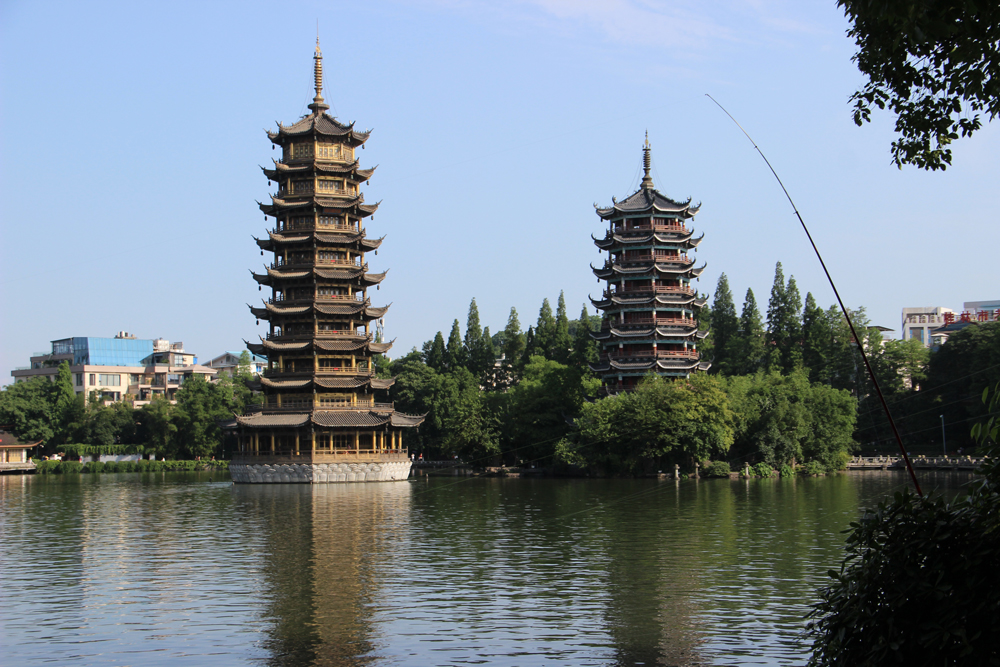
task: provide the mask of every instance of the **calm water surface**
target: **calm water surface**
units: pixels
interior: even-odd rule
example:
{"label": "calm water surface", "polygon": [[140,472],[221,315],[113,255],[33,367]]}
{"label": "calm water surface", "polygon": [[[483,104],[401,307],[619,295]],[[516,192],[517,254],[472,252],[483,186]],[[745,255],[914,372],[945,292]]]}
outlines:
{"label": "calm water surface", "polygon": [[[802,620],[827,570],[839,564],[845,528],[861,509],[906,485],[903,474],[874,472],[789,480],[698,481],[429,478],[381,484],[234,486],[220,474],[0,476],[0,664],[9,665],[45,663],[84,665],[611,665],[800,665],[806,661]],[[924,475],[922,485],[953,493],[971,478],[963,474]]]}

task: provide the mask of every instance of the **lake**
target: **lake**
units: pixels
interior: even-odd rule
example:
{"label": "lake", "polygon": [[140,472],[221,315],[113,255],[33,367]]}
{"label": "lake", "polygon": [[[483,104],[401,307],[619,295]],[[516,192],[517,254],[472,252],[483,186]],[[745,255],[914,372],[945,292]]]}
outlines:
{"label": "lake", "polygon": [[[864,472],[817,478],[681,481],[424,477],[396,483],[235,486],[221,473],[110,474],[0,477],[0,660],[3,664],[148,665],[631,665],[804,665],[803,618],[820,587],[842,558],[843,531],[862,509],[907,486],[906,475],[898,472]],[[959,473],[922,474],[923,487],[954,495],[973,477]]]}

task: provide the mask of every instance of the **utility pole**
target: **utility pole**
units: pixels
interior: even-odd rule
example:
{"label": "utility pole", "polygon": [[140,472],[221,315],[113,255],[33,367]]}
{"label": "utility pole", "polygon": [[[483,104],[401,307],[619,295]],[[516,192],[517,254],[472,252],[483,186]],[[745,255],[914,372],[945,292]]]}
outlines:
{"label": "utility pole", "polygon": [[944,456],[947,457],[946,441],[945,436],[945,429],[944,416],[940,414],[942,432],[943,452]]}

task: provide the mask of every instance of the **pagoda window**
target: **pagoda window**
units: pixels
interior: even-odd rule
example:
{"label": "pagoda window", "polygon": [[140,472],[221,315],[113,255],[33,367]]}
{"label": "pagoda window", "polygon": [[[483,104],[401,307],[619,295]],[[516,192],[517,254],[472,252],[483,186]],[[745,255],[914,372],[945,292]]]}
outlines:
{"label": "pagoda window", "polygon": [[326,179],[319,179],[317,182],[317,188],[319,191],[332,192],[342,192],[344,188],[343,182],[342,180]]}
{"label": "pagoda window", "polygon": [[312,156],[314,151],[314,144],[311,142],[301,142],[292,144],[292,157],[299,158]]}
{"label": "pagoda window", "polygon": [[295,193],[299,193],[312,192],[314,188],[313,181],[309,180],[302,180],[298,181],[293,181],[292,183],[291,192]]}
{"label": "pagoda window", "polygon": [[320,215],[319,218],[319,224],[326,226],[338,226],[342,225],[341,217],[337,216]]}
{"label": "pagoda window", "polygon": [[317,253],[319,261],[335,262],[339,262],[341,263],[349,259],[344,252],[321,251]]}
{"label": "pagoda window", "polygon": [[292,219],[291,229],[296,229],[307,228],[312,225],[313,219],[311,216],[299,216]]}

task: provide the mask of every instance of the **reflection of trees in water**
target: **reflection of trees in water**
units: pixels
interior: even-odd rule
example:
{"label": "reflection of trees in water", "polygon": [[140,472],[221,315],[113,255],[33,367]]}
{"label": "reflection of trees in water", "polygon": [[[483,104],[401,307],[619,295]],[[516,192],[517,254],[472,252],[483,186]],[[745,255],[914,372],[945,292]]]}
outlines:
{"label": "reflection of trees in water", "polygon": [[410,491],[408,483],[292,485],[251,485],[235,487],[248,509],[252,506],[266,533],[267,552],[263,558],[263,576],[269,588],[265,618],[272,624],[263,646],[270,654],[270,665],[365,665],[375,660],[372,598],[378,585],[389,533],[405,519]]}
{"label": "reflection of trees in water", "polygon": [[696,603],[703,565],[699,543],[699,531],[704,527],[696,525],[687,509],[681,510],[678,494],[696,492],[695,484],[670,482],[622,481],[610,486],[605,508],[593,512],[607,534],[607,571],[609,599],[605,612],[607,628],[615,647],[615,665],[697,665],[703,662],[699,647],[702,637],[695,618],[701,613]]}

